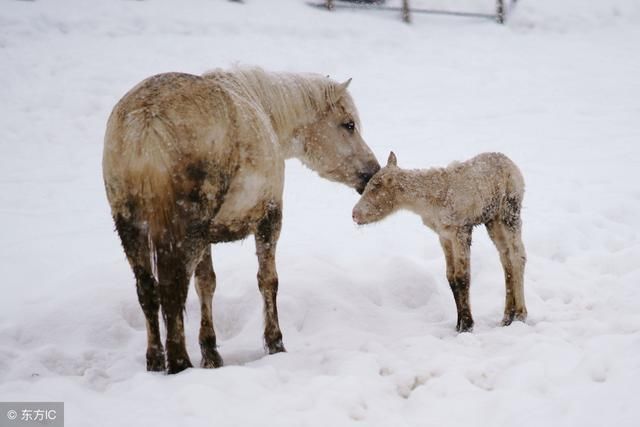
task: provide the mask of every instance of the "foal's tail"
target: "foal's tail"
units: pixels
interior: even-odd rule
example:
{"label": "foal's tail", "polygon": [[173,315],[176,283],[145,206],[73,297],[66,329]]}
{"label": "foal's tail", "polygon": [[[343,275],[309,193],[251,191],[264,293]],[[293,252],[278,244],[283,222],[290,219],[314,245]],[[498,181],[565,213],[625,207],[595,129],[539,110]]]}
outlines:
{"label": "foal's tail", "polygon": [[505,169],[506,173],[506,189],[505,202],[502,214],[502,221],[509,226],[513,227],[517,226],[519,227],[521,223],[520,217],[525,188],[524,179],[520,170],[516,164],[506,156],[504,156],[506,165]]}

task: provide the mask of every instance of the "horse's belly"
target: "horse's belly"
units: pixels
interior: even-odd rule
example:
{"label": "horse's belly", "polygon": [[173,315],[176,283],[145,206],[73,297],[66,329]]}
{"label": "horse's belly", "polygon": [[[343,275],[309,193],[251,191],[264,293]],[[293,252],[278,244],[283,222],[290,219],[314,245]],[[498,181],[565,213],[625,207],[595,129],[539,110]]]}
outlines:
{"label": "horse's belly", "polygon": [[231,223],[221,223],[213,221],[214,223],[210,228],[210,238],[212,243],[216,243],[231,242],[241,240],[254,233],[256,229],[256,223],[249,221],[239,221]]}
{"label": "horse's belly", "polygon": [[211,239],[213,243],[228,242],[241,240],[256,232],[258,224],[266,213],[265,207],[266,203],[262,202],[241,214],[237,212],[235,216],[230,217],[221,209],[222,216],[219,214],[215,217],[210,227]]}
{"label": "horse's belly", "polygon": [[249,235],[255,233],[258,223],[266,216],[268,206],[276,197],[272,186],[265,175],[254,173],[247,173],[234,183],[225,196],[223,204],[215,217],[211,229],[213,242],[226,242],[244,239]]}

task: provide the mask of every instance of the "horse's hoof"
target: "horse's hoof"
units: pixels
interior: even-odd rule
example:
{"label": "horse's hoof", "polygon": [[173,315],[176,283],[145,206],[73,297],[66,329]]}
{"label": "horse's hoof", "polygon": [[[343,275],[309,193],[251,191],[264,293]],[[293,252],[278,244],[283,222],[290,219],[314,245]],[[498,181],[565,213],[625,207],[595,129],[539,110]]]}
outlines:
{"label": "horse's hoof", "polygon": [[216,350],[210,351],[212,350],[207,350],[205,355],[204,353],[201,362],[201,367],[207,369],[218,368],[223,366],[223,360],[219,354]]}
{"label": "horse's hoof", "polygon": [[282,352],[286,352],[286,350],[281,339],[278,340],[273,342],[267,345],[269,354],[273,354]]}
{"label": "horse's hoof", "polygon": [[223,366],[223,361],[217,350],[216,341],[216,336],[209,336],[204,338],[200,338],[200,345],[202,357],[200,367],[209,369],[212,368],[217,368]]}
{"label": "horse's hoof", "polygon": [[163,350],[157,350],[155,351],[147,352],[146,359],[146,367],[147,371],[152,372],[161,372],[165,371],[165,356]]}
{"label": "horse's hoof", "polygon": [[473,332],[474,322],[473,320],[469,318],[464,317],[458,321],[456,328],[457,332],[463,333],[464,332]]}
{"label": "horse's hoof", "polygon": [[188,358],[181,358],[174,360],[169,360],[167,374],[175,374],[183,371],[189,368],[194,367]]}

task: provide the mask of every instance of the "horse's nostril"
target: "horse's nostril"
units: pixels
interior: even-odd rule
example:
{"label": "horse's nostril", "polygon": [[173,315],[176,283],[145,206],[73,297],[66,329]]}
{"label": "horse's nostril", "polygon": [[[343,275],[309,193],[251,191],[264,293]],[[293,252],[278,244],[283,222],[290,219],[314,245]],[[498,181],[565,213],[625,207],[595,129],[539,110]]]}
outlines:
{"label": "horse's nostril", "polygon": [[368,172],[364,172],[366,173],[359,173],[358,175],[359,179],[365,183],[366,184],[372,178],[373,174]]}
{"label": "horse's nostril", "polygon": [[366,184],[380,169],[380,165],[376,162],[372,163],[369,163],[362,173],[361,171],[358,175],[361,180]]}
{"label": "horse's nostril", "polygon": [[378,170],[372,171],[374,172],[369,171],[363,172],[359,172],[357,175],[359,181],[360,181],[357,187],[356,186],[356,190],[359,194],[363,194],[365,188],[367,184],[371,179],[373,176],[377,171]]}

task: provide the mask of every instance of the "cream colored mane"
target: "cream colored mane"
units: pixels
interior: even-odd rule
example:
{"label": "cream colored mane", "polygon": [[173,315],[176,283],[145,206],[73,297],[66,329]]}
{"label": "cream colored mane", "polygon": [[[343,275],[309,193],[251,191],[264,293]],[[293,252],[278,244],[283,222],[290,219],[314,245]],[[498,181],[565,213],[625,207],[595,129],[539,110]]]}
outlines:
{"label": "cream colored mane", "polygon": [[319,74],[306,73],[304,74],[267,72],[258,67],[236,67],[229,70],[217,69],[203,74],[203,77],[214,79],[225,89],[240,96],[245,99],[251,100],[267,114],[271,120],[273,128],[278,135],[290,135],[293,130],[292,123],[311,122],[326,110],[335,108],[338,97],[337,92],[338,84],[330,79]]}

